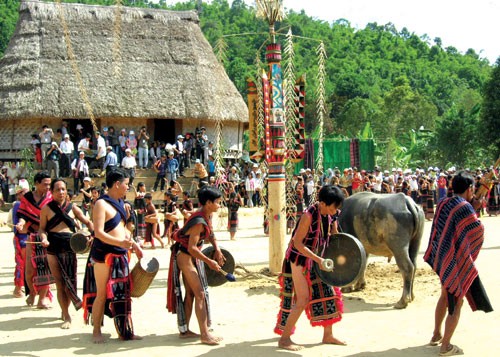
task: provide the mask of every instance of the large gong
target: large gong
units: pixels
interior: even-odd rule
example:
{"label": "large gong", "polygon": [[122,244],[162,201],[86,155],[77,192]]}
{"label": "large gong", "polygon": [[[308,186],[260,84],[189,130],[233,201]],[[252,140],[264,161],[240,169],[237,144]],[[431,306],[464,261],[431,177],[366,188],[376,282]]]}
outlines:
{"label": "large gong", "polygon": [[331,236],[330,241],[323,254],[322,258],[333,260],[334,266],[333,271],[329,272],[321,269],[316,262],[313,268],[322,281],[327,284],[338,287],[344,287],[349,285],[356,281],[364,270],[366,266],[366,252],[361,242],[352,235],[344,233],[338,233]]}
{"label": "large gong", "polygon": [[[215,271],[211,269],[204,263],[205,267],[205,271],[208,285],[212,287],[219,286],[223,284],[228,280],[225,275]],[[221,268],[228,273],[234,273],[235,263],[234,259],[230,252],[223,248],[219,248],[226,259],[224,264]],[[201,251],[201,252],[211,259],[215,259],[213,258],[215,250],[211,245]]]}

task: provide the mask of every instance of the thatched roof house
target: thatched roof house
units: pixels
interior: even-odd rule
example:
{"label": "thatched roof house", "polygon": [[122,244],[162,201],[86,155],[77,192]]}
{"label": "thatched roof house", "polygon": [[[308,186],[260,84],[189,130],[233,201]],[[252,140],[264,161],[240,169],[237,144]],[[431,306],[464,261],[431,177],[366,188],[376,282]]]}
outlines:
{"label": "thatched roof house", "polygon": [[[4,56],[0,61],[0,120],[11,120],[0,128],[0,149],[6,150],[6,142],[15,145],[29,142],[29,135],[45,123],[57,129],[63,119],[73,123],[90,118],[81,90],[87,93],[93,113],[98,120],[98,126],[111,125],[118,127],[137,128],[144,124],[153,132],[161,119],[174,120],[175,126],[166,127],[179,133],[189,131],[200,125],[211,127],[216,119],[223,120],[225,128],[236,129],[240,138],[243,126],[249,119],[245,102],[217,60],[210,45],[201,31],[197,13],[121,7],[121,17],[117,17],[117,8],[66,3],[60,4],[32,0],[22,1],[17,27]],[[66,43],[69,39],[76,59],[70,60]],[[70,35],[65,37],[61,10]],[[81,74],[81,86],[75,75],[75,69]],[[16,135],[28,136],[22,140],[15,139]]]}

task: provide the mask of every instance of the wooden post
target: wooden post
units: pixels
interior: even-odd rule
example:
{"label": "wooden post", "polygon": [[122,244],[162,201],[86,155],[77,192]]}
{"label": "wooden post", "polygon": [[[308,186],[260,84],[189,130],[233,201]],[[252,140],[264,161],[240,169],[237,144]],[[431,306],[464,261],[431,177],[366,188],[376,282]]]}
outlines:
{"label": "wooden post", "polygon": [[281,272],[284,255],[286,227],[286,204],[285,179],[276,179],[268,178],[269,202],[269,268],[271,272],[275,274]]}
{"label": "wooden post", "polygon": [[286,199],[285,176],[285,168],[284,161],[286,152],[285,133],[285,116],[283,96],[283,86],[281,66],[281,46],[276,43],[272,43],[266,47],[266,58],[269,65],[270,75],[269,85],[262,86],[269,91],[264,93],[265,99],[264,100],[266,123],[266,158],[269,170],[268,174],[269,240],[269,268],[272,273],[277,273],[281,271],[282,263],[284,257],[286,226]]}

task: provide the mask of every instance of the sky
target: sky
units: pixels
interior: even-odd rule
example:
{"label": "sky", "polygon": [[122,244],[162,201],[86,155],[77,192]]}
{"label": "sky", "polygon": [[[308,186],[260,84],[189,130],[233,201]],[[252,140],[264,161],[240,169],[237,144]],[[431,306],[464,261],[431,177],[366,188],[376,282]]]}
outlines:
{"label": "sky", "polygon": [[[470,47],[482,58],[487,58],[492,65],[500,55],[500,42],[497,37],[500,33],[500,0],[477,0],[471,1],[459,0],[300,0],[284,0],[284,9],[292,9],[296,12],[304,10],[307,15],[320,20],[331,22],[340,19],[347,19],[353,28],[363,29],[367,23],[375,22],[379,25],[393,23],[399,32],[405,26],[410,33],[414,33],[419,37],[425,34],[430,38],[432,44],[435,37],[441,38],[443,47],[453,46],[461,53],[465,53]],[[244,0],[249,5],[255,5],[255,0]],[[167,0],[168,4],[179,2],[174,0]],[[232,0],[227,1],[232,4]]]}

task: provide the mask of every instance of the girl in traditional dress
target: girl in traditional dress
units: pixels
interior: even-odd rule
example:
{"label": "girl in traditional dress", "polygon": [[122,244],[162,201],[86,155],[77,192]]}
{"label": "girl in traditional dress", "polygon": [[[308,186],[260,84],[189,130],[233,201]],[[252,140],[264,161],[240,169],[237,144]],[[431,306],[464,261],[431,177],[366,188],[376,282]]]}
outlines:
{"label": "girl in traditional dress", "polygon": [[238,210],[242,204],[242,200],[239,194],[235,192],[233,185],[229,185],[229,197],[227,205],[229,211],[228,218],[228,230],[230,233],[230,239],[235,241],[235,236],[238,226]]}
{"label": "girl in traditional dress", "polygon": [[420,202],[425,215],[426,220],[432,220],[434,216],[434,203],[433,194],[430,188],[428,180],[424,178],[420,182],[419,192]]}
{"label": "girl in traditional dress", "polygon": [[499,181],[500,180],[496,179],[493,182],[493,186],[489,192],[487,206],[487,213],[491,216],[497,216],[499,210],[500,198],[499,200],[500,192],[500,186]]}
{"label": "girl in traditional dress", "polygon": [[327,185],[322,187],[318,194],[319,201],[310,206],[303,214],[292,235],[283,264],[282,274],[279,280],[281,288],[281,301],[277,324],[274,331],[281,336],[277,346],[285,349],[295,351],[302,349],[303,347],[292,342],[291,336],[295,329],[295,325],[304,310],[312,325],[313,326],[322,326],[324,330],[322,343],[329,344],[345,345],[346,344],[333,336],[332,328],[333,324],[341,320],[343,311],[342,295],[340,289],[323,283],[317,276],[313,268],[313,263],[317,263],[322,268],[324,259],[315,253],[325,248],[330,242],[331,234],[337,233],[337,226],[336,222],[339,210],[345,197],[339,187]]}

